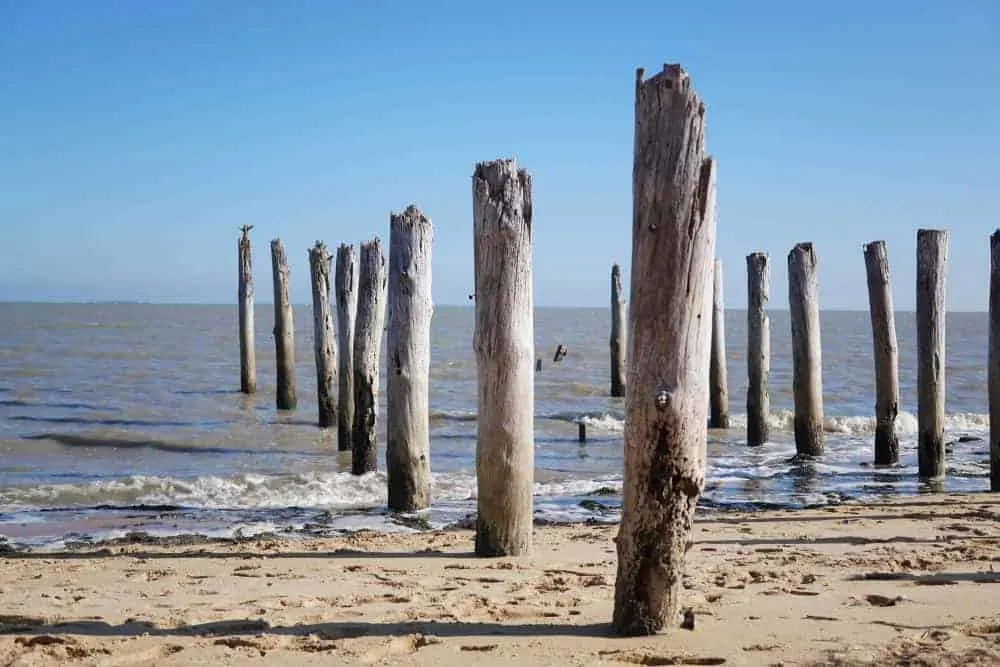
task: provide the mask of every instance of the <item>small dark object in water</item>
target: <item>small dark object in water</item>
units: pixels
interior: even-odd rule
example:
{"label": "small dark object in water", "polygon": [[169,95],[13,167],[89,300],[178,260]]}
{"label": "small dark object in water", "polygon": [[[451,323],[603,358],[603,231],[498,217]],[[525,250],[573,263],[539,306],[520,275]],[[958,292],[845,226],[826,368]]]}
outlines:
{"label": "small dark object in water", "polygon": [[567,348],[563,344],[559,344],[556,349],[553,359],[553,363],[558,363],[564,359],[568,352]]}
{"label": "small dark object in water", "polygon": [[957,442],[960,443],[978,442],[982,442],[983,438],[975,436],[963,435],[958,438]]}

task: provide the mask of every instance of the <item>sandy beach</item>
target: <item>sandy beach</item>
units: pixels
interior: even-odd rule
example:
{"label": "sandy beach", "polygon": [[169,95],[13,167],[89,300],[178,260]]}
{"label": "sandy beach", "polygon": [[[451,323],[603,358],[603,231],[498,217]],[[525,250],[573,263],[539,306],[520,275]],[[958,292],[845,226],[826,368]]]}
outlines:
{"label": "sandy beach", "polygon": [[685,604],[693,611],[694,629],[673,628],[655,637],[622,639],[610,635],[617,526],[537,526],[535,555],[520,559],[478,559],[471,554],[472,533],[466,529],[402,535],[362,532],[336,539],[306,541],[263,538],[240,542],[131,541],[57,553],[5,553],[0,561],[0,663],[6,665],[385,664],[448,665],[468,664],[615,665],[1000,664],[1000,496],[983,495],[906,497],[874,506],[846,505],[809,510],[700,514],[689,559]]}

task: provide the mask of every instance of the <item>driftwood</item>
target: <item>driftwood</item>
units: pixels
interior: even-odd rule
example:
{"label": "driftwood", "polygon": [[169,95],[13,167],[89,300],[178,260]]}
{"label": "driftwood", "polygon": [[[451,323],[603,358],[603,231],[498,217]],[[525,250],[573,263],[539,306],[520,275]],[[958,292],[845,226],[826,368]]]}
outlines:
{"label": "driftwood", "polygon": [[386,455],[387,461],[388,508],[392,511],[413,511],[429,507],[431,499],[429,408],[430,329],[433,310],[432,294],[431,251],[433,232],[431,222],[412,204],[402,214],[390,216],[387,349]]}
{"label": "driftwood", "polygon": [[475,304],[474,346],[477,365],[478,400],[476,466],[478,487],[475,550],[479,556],[523,555],[531,552],[533,517],[534,427],[534,340],[531,243],[531,181],[528,172],[518,169],[513,159],[477,163],[473,177]]}
{"label": "driftwood", "polygon": [[715,177],[715,162],[704,154],[704,108],[685,73],[679,65],[667,65],[662,72],[643,82],[643,70],[638,70],[636,83],[629,362],[626,402],[625,455],[622,516],[617,540],[618,562],[613,619],[614,630],[620,635],[649,635],[674,622],[678,614],[685,554],[689,546],[694,509],[705,479],[713,263],[715,230],[709,214]]}

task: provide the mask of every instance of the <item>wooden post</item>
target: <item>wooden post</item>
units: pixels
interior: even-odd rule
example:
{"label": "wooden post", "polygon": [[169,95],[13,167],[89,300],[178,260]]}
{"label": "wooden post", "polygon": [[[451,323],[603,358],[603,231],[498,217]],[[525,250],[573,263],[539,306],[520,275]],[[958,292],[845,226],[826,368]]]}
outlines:
{"label": "wooden post", "polygon": [[334,346],[335,338],[330,300],[330,280],[331,258],[323,242],[317,241],[314,247],[309,250],[314,326],[314,342],[317,382],[318,424],[322,429],[335,425],[337,409],[336,401],[337,369],[336,354]]}
{"label": "wooden post", "polygon": [[241,376],[241,392],[247,394],[256,393],[255,339],[254,322],[254,294],[251,246],[248,234],[254,225],[242,225],[241,230],[242,234],[238,244],[239,279],[238,284],[238,314]]}
{"label": "wooden post", "polygon": [[799,243],[788,254],[789,301],[792,339],[794,418],[794,428],[797,453],[801,455],[817,456],[823,453],[824,439],[820,321],[819,317],[817,259],[811,243]]}
{"label": "wooden post", "polygon": [[945,411],[945,367],[946,363],[945,344],[946,310],[945,295],[948,246],[948,231],[922,229],[917,232],[917,283],[916,306],[918,350],[917,360],[918,408],[918,471],[922,478],[939,478],[945,475],[944,415]]}
{"label": "wooden post", "polygon": [[578,424],[578,442],[582,443],[586,442],[587,436],[587,432],[586,423],[579,421]]}
{"label": "wooden post", "polygon": [[387,350],[388,363],[387,372],[386,440],[388,505],[389,511],[406,512],[428,508],[431,497],[429,418],[429,398],[430,331],[433,309],[432,295],[431,252],[433,233],[431,222],[412,204],[401,214],[390,214]]}
{"label": "wooden post", "polygon": [[768,254],[761,252],[755,252],[747,255],[748,289],[748,329],[747,356],[748,378],[747,403],[747,445],[756,446],[764,444],[769,438],[769,415],[770,409],[769,386],[770,354],[770,334],[767,307],[769,299],[769,279]]}
{"label": "wooden post", "polygon": [[352,451],[351,438],[355,411],[354,396],[354,380],[353,353],[357,304],[356,259],[354,245],[340,244],[336,257],[335,282],[338,328],[339,389],[338,394],[338,451]]}
{"label": "wooden post", "polygon": [[899,393],[897,340],[895,326],[889,267],[885,242],[880,240],[866,244],[864,248],[873,338],[873,350],[876,388],[876,420],[874,461],[876,465],[893,465],[899,462],[899,444],[895,429],[895,421],[898,413]]}
{"label": "wooden post", "polygon": [[620,635],[649,635],[674,622],[678,614],[685,554],[689,547],[695,506],[704,482],[707,432],[712,283],[715,229],[710,211],[714,210],[715,162],[704,154],[704,107],[680,65],[665,65],[663,71],[643,82],[643,70],[638,70],[636,79],[629,363],[629,383],[627,388],[622,519],[617,540],[618,562],[613,619],[614,630]]}
{"label": "wooden post", "polygon": [[533,380],[534,340],[531,237],[532,207],[530,175],[512,159],[477,163],[473,177],[475,308],[474,346],[477,364],[478,402],[476,464],[478,489],[475,551],[478,556],[528,555],[532,548],[534,447],[534,384]]}
{"label": "wooden post", "polygon": [[361,245],[359,272],[357,317],[354,344],[354,395],[355,410],[352,433],[352,473],[358,475],[377,470],[376,451],[377,439],[376,428],[379,382],[379,359],[385,315],[384,305],[386,282],[385,262],[379,238],[375,238]]}
{"label": "wooden post", "polygon": [[621,397],[625,395],[626,380],[625,329],[626,311],[619,264],[613,264],[611,272],[611,332],[610,341],[611,397]]}
{"label": "wooden post", "polygon": [[297,404],[295,368],[293,312],[289,292],[289,270],[284,247],[280,239],[273,239],[271,243],[274,295],[274,309],[275,315],[273,332],[276,348],[276,405],[278,410],[294,410]]}
{"label": "wooden post", "polygon": [[989,320],[990,324],[989,335],[988,385],[990,423],[990,488],[992,492],[1000,492],[1000,230],[996,230],[990,237],[990,252],[991,262],[989,306]]}
{"label": "wooden post", "polygon": [[729,427],[726,351],[724,321],[725,314],[723,296],[723,277],[721,260],[716,260],[714,264],[711,353],[709,374],[710,398],[710,427],[725,429]]}

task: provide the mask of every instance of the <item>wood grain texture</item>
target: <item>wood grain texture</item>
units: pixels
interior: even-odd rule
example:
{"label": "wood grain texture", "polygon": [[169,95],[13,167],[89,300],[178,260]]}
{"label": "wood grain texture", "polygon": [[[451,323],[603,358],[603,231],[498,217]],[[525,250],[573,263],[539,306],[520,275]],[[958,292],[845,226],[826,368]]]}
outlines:
{"label": "wood grain texture", "polygon": [[335,425],[337,412],[337,365],[334,329],[330,295],[331,256],[322,242],[317,241],[314,247],[309,250],[309,256],[312,296],[314,329],[313,334],[315,361],[317,379],[318,426],[322,428],[327,428]]}
{"label": "wood grain texture", "polygon": [[475,551],[480,556],[527,555],[532,549],[534,448],[534,341],[532,275],[532,204],[530,175],[518,167],[513,159],[477,163],[473,176],[475,303],[474,347],[477,366],[478,406],[476,462],[478,488]]}
{"label": "wood grain texture", "polygon": [[812,243],[799,243],[789,252],[788,259],[789,301],[792,339],[794,423],[796,450],[799,455],[817,456],[823,454],[824,442],[824,416],[822,386],[822,360],[818,292],[817,258]]}
{"label": "wood grain texture", "polygon": [[704,154],[704,107],[680,65],[666,65],[663,71],[645,81],[639,69],[636,78],[631,285],[622,518],[617,539],[618,562],[613,619],[614,630],[621,635],[649,635],[677,622],[685,554],[689,545],[694,509],[705,479],[712,286],[715,230],[710,213],[715,179],[715,162]]}
{"label": "wood grain texture", "polygon": [[389,268],[388,292],[386,440],[388,503],[389,511],[409,512],[429,507],[431,500],[429,405],[430,329],[433,311],[431,262],[433,233],[432,222],[411,204],[403,213],[390,215]]}
{"label": "wood grain texture", "polygon": [[899,462],[899,444],[895,426],[899,403],[898,352],[889,266],[885,241],[874,241],[865,245],[864,249],[872,331],[876,397],[875,409],[876,421],[874,448],[874,462],[878,465],[893,465]]}
{"label": "wood grain texture", "polygon": [[767,442],[770,436],[769,422],[770,414],[769,376],[770,368],[770,322],[767,310],[769,299],[770,278],[768,254],[761,252],[755,252],[747,255],[748,293],[747,359],[748,377],[747,402],[747,445],[758,446]]}
{"label": "wood grain texture", "polygon": [[361,245],[360,252],[357,317],[354,344],[354,384],[355,410],[352,433],[352,473],[361,474],[377,470],[377,434],[376,430],[379,384],[379,363],[385,316],[386,269],[381,243],[377,237]]}
{"label": "wood grain texture", "polygon": [[271,245],[274,297],[274,327],[273,332],[276,349],[276,407],[280,410],[295,410],[297,403],[294,345],[294,329],[293,314],[289,290],[289,270],[284,246],[280,239],[273,239]]}
{"label": "wood grain texture", "polygon": [[337,251],[335,271],[335,287],[337,311],[337,320],[338,362],[339,366],[338,379],[338,451],[352,451],[351,437],[354,417],[354,369],[353,365],[355,324],[357,307],[357,273],[355,249],[353,245],[341,244]]}
{"label": "wood grain texture", "polygon": [[256,393],[255,332],[254,301],[254,288],[251,245],[249,237],[250,225],[244,225],[241,229],[241,236],[238,242],[238,316],[240,359],[240,392],[247,394]]}
{"label": "wood grain texture", "polygon": [[944,430],[945,396],[946,276],[949,236],[946,230],[920,229],[917,234],[917,280],[916,303],[917,331],[918,439],[918,472],[921,477],[933,479],[943,477],[946,471]]}

